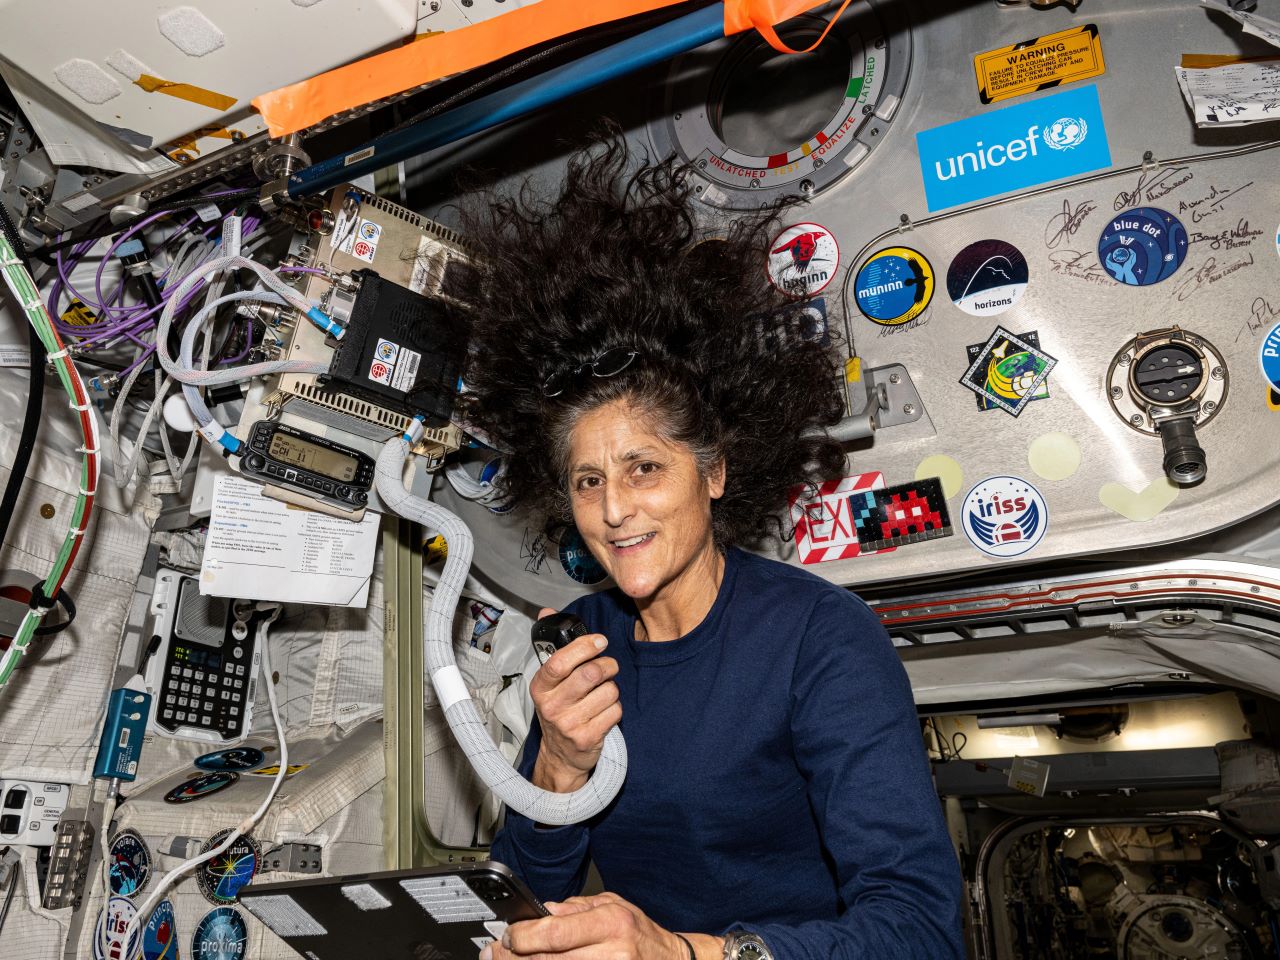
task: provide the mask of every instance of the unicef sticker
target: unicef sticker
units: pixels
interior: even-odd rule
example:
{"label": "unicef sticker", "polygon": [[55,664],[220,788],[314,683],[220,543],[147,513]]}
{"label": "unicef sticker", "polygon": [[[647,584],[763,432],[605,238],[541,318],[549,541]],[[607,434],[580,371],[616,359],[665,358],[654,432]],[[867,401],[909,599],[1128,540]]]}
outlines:
{"label": "unicef sticker", "polygon": [[919,316],[929,306],[934,290],[934,271],[928,260],[916,250],[904,247],[894,247],[878,251],[863,264],[855,280],[855,299],[860,310],[868,319],[885,326],[894,326],[908,322]]}
{"label": "unicef sticker", "polygon": [[1072,149],[1082,144],[1088,136],[1088,126],[1086,120],[1082,117],[1062,117],[1051,123],[1046,127],[1043,136],[1045,144],[1050,148],[1061,151]]}
{"label": "unicef sticker", "polygon": [[1017,477],[997,476],[982,481],[972,488],[966,497],[961,512],[964,531],[969,540],[984,554],[998,558],[1010,558],[1024,554],[1036,547],[1047,532],[1049,517],[1047,506],[1040,492],[1030,483]]}
{"label": "unicef sticker", "polygon": [[1152,285],[1173,275],[1183,263],[1187,254],[1187,233],[1180,221],[1170,213],[1155,207],[1139,207],[1116,215],[1102,233],[1098,246],[1099,260],[1112,278],[1121,283],[1132,286]]}
{"label": "unicef sticker", "polygon": [[840,259],[838,244],[830,231],[816,223],[804,222],[786,227],[770,244],[767,271],[771,282],[786,295],[801,299],[815,295],[829,285],[834,278]]}
{"label": "unicef sticker", "polygon": [[1008,309],[1018,302],[1028,284],[1029,272],[1025,258],[1017,248],[1003,240],[989,239],[975,242],[962,249],[952,261],[947,274],[947,291],[954,304],[965,312],[977,316],[993,316]]}
{"label": "unicef sticker", "polygon": [[608,573],[590,551],[581,535],[575,527],[569,527],[561,536],[559,546],[559,558],[565,572],[570,578],[583,585],[595,585],[608,578]]}

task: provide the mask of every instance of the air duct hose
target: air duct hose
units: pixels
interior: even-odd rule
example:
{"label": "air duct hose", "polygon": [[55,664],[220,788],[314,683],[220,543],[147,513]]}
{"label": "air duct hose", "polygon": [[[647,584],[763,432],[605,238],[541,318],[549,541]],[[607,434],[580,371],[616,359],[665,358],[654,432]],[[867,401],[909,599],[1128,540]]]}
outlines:
{"label": "air duct hose", "polygon": [[607,733],[595,771],[583,787],[567,795],[546,791],[525,780],[495,746],[456,665],[452,645],[452,620],[470,567],[474,547],[469,528],[452,513],[438,505],[409,494],[403,483],[404,466],[411,445],[423,433],[423,419],[417,418],[405,434],[387,441],[376,463],[376,491],[384,503],[398,515],[441,533],[448,546],[447,556],[425,624],[424,653],[426,667],[449,726],[477,774],[507,806],[538,823],[557,826],[582,822],[604,810],[621,789],[627,768],[626,746],[620,730],[615,726]]}

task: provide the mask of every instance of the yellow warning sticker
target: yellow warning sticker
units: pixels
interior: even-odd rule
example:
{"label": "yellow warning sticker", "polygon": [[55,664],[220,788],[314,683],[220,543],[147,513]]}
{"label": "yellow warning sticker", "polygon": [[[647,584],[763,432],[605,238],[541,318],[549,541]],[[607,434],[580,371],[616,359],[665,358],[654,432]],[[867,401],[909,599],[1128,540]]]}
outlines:
{"label": "yellow warning sticker", "polygon": [[984,104],[1015,97],[1063,84],[1099,76],[1106,72],[1097,25],[1089,24],[976,55],[974,61],[980,101]]}

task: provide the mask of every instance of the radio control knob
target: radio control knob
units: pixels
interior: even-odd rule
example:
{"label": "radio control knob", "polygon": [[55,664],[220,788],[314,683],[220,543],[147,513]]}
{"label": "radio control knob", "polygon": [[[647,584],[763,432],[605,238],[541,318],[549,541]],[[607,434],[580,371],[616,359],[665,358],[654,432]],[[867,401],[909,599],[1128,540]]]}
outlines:
{"label": "radio control knob", "polygon": [[335,494],[339,499],[347,499],[351,492],[350,487],[343,485],[336,487]]}
{"label": "radio control knob", "polygon": [[253,470],[261,470],[265,463],[264,458],[260,455],[255,453],[245,457],[245,462],[248,467]]}
{"label": "radio control knob", "polygon": [[367,503],[368,499],[368,495],[364,492],[360,492],[357,496],[358,502],[362,503]]}

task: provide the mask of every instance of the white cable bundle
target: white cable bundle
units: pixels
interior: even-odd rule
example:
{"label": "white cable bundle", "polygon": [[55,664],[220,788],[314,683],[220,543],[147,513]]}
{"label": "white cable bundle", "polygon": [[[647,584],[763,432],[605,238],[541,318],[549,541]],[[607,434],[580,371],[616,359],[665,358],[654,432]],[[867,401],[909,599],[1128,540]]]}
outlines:
{"label": "white cable bundle", "polygon": [[[473,768],[499,799],[515,810],[541,824],[562,825],[582,822],[604,810],[622,788],[627,766],[626,744],[617,725],[608,731],[594,774],[582,788],[567,794],[546,791],[525,780],[495,746],[455,663],[451,639],[454,613],[470,567],[474,546],[469,529],[458,517],[442,507],[409,494],[403,483],[404,466],[414,436],[408,434],[388,440],[376,464],[376,489],[383,502],[396,514],[442,533],[449,548],[425,626],[424,659],[429,674],[450,727]],[[423,422],[418,418],[409,430],[420,435]]]}

